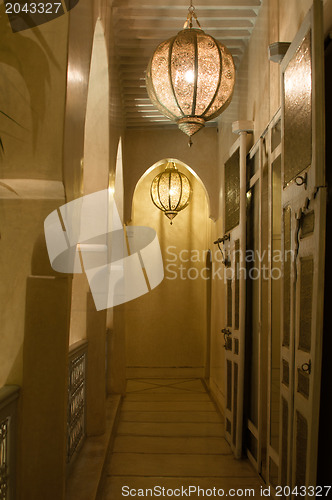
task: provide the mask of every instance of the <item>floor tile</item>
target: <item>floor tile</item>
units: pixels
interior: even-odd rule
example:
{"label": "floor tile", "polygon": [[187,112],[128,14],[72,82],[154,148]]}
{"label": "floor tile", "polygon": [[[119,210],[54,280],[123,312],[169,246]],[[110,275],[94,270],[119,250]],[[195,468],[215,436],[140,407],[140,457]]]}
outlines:
{"label": "floor tile", "polygon": [[[202,381],[197,379],[141,379],[128,381],[126,394],[122,406],[112,453],[106,465],[106,480],[102,500],[117,500],[123,497],[122,487],[127,485],[134,490],[135,496],[151,497],[151,493],[146,495],[142,489],[158,486],[162,488],[186,488],[193,486],[207,490],[207,496],[213,496],[213,488],[223,489],[226,497],[230,488],[241,489],[238,496],[254,496],[243,491],[254,489],[256,496],[261,496],[259,490],[262,484],[261,480],[248,460],[235,460],[229,446],[224,437],[224,419],[212,401]],[[202,494],[191,493],[189,498],[202,498]]]}
{"label": "floor tile", "polygon": [[154,453],[189,454],[231,454],[231,450],[228,444],[224,438],[206,437],[170,437],[122,436],[117,436],[114,443],[114,452],[137,453]]}
{"label": "floor tile", "polygon": [[144,411],[139,412],[131,411],[121,411],[120,418],[121,422],[216,422],[224,422],[223,417],[219,413],[215,412],[208,411],[206,412],[202,411],[198,412],[191,411],[173,412],[169,411],[165,412],[151,411],[150,412]]}
{"label": "floor tile", "polygon": [[177,384],[180,382],[187,382],[193,380],[191,379],[170,379],[164,378],[166,379],[136,379],[141,382],[152,383],[160,386],[164,386]]}
{"label": "floor tile", "polygon": [[137,392],[139,391],[152,389],[156,387],[159,388],[155,384],[133,380],[128,380],[127,382],[126,389],[126,393],[129,394],[132,392]]}
{"label": "floor tile", "polygon": [[208,411],[215,412],[216,410],[214,404],[211,402],[197,402],[193,401],[185,402],[181,401],[177,402],[163,402],[165,401],[153,402],[127,401],[125,400],[121,408],[125,411]]}
{"label": "floor tile", "polygon": [[188,390],[206,393],[206,389],[201,380],[187,380],[189,381],[184,381],[176,383],[174,387],[180,388]]}
{"label": "floor tile", "polygon": [[131,392],[138,393],[142,393],[170,394],[186,394],[194,392],[199,393],[203,393],[203,391],[198,390],[194,391],[189,389],[183,388],[182,386],[172,385],[150,385],[148,388],[148,386],[144,389],[144,393],[143,391],[133,391]]}
{"label": "floor tile", "polygon": [[178,423],[168,423],[160,422],[156,423],[152,422],[151,423],[139,422],[120,422],[117,432],[117,435],[131,435],[154,436],[197,436],[208,437],[206,436],[220,437],[224,437],[224,427],[222,423],[208,423],[204,422],[198,423],[188,423],[184,422]]}
{"label": "floor tile", "polygon": [[207,476],[212,477],[229,476],[246,477],[254,476],[255,473],[248,460],[235,460],[232,456],[218,455],[194,454],[190,455],[170,454],[151,454],[129,453],[120,453],[114,452],[111,461],[107,469],[107,475],[160,476],[186,476],[203,477]]}
{"label": "floor tile", "polygon": [[196,393],[188,391],[187,392],[178,394],[174,392],[164,393],[160,394],[156,393],[152,393],[149,391],[142,391],[138,393],[130,393],[125,396],[124,402],[131,401],[161,401],[165,402],[172,401],[194,401],[198,402],[203,401],[211,402],[211,401],[208,395],[200,392]]}

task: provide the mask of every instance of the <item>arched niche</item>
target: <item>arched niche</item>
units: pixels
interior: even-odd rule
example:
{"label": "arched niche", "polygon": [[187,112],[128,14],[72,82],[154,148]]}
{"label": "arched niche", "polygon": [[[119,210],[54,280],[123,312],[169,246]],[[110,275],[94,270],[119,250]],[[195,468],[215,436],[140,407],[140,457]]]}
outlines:
{"label": "arched niche", "polygon": [[[155,229],[158,237],[164,264],[164,280],[148,294],[126,304],[126,326],[127,370],[128,376],[139,377],[146,373],[168,377],[186,376],[204,377],[207,345],[206,294],[206,255],[210,235],[209,204],[206,188],[192,168],[175,158],[163,158],[147,169],[135,186],[131,224],[135,226],[147,226]],[[153,178],[164,169],[164,163],[173,159],[178,167],[189,179],[192,185],[193,192],[190,204],[173,219],[173,223],[153,204],[150,194],[150,188]]]}
{"label": "arched niche", "polygon": [[[182,161],[176,158],[167,157],[158,161],[144,172],[144,173],[140,178],[137,183],[134,190],[133,200],[138,187],[146,178],[151,177],[151,173],[154,172],[154,176],[163,171],[168,162],[174,162],[178,167],[180,171],[186,175],[190,174],[189,177],[191,176],[196,179],[199,184],[202,188],[205,194],[209,215],[211,212],[211,206],[209,194],[204,184],[200,178],[194,170],[190,166],[186,164]],[[133,201],[131,204],[131,208],[133,208]],[[131,213],[131,221],[132,219],[133,213]]]}
{"label": "arched niche", "polygon": [[220,175],[218,164],[218,136],[216,128],[209,127],[200,131],[194,138],[194,143],[192,147],[188,147],[185,135],[176,129],[127,130],[124,137],[123,149],[124,183],[124,192],[125,196],[124,203],[125,222],[130,220],[132,208],[131,207],[134,193],[137,183],[151,165],[156,165],[161,158],[175,158],[183,164],[190,167],[201,180],[208,195],[210,207],[209,217],[215,221],[218,217],[219,205]]}

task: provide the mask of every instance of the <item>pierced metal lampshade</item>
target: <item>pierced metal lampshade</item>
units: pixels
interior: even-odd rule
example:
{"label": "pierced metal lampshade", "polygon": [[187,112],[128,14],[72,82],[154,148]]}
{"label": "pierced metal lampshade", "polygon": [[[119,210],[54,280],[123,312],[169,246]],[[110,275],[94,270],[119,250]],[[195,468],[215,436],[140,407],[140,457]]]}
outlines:
{"label": "pierced metal lampshade", "polygon": [[168,162],[164,171],[157,175],[152,182],[150,192],[152,200],[156,207],[163,211],[168,218],[172,221],[176,215],[188,205],[192,191],[190,182],[187,176],[180,172],[178,170],[174,162]]}
{"label": "pierced metal lampshade", "polygon": [[[161,43],[155,51],[148,65],[146,76],[146,86],[151,101],[164,115],[177,123],[180,129],[190,137],[204,127],[205,122],[216,117],[227,107],[231,100],[235,81],[235,70],[232,56],[226,47],[211,36],[204,33],[197,19],[194,9],[191,5],[186,23],[183,29],[175,36]],[[198,25],[198,29],[192,27],[192,20],[193,16]]]}

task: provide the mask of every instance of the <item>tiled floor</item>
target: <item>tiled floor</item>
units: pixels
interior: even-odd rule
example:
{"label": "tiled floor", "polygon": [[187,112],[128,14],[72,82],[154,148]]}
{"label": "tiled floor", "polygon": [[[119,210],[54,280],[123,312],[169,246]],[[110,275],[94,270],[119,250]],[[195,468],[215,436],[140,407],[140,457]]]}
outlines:
{"label": "tiled floor", "polygon": [[[136,491],[131,492],[142,497],[153,497],[149,492],[144,496],[138,490],[159,486],[170,489],[193,486],[208,490],[224,488],[226,494],[230,488],[255,489],[255,496],[259,496],[259,492],[262,482],[255,472],[248,460],[235,460],[224,437],[224,427],[223,420],[209,396],[202,382],[198,379],[154,380],[128,380],[126,396],[123,403],[112,455],[106,467],[107,477],[102,500],[120,500],[128,490],[121,490],[126,486]],[[202,498],[202,494],[194,494],[192,489],[190,498]]]}

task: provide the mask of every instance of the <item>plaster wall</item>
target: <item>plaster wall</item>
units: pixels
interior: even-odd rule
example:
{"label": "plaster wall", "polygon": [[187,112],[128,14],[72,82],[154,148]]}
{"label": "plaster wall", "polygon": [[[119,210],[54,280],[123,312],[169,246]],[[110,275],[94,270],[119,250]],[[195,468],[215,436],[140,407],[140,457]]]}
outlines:
{"label": "plaster wall", "polygon": [[326,38],[331,31],[332,29],[332,0],[324,0],[324,34]]}
{"label": "plaster wall", "polygon": [[1,357],[0,370],[0,385],[9,384],[21,385],[23,380],[23,347],[25,320],[25,306],[27,278],[31,273],[31,262],[35,244],[39,237],[45,216],[58,206],[60,200],[12,199],[0,199],[1,222],[0,259],[1,276],[0,293],[1,299],[0,322],[1,326],[0,335],[0,353]]}
{"label": "plaster wall", "polygon": [[0,158],[0,256],[0,272],[1,276],[0,289],[0,323],[1,327],[0,342],[0,386],[7,384],[22,384],[23,372],[23,348],[25,313],[26,281],[31,271],[31,263],[34,246],[43,229],[43,222],[46,216],[64,201],[64,191],[62,185],[62,157],[64,108],[66,83],[68,16],[63,16],[32,30],[12,34],[2,3],[1,7],[0,50],[0,110],[9,115],[15,122],[1,115],[0,120],[0,135],[5,149]]}
{"label": "plaster wall", "polygon": [[[110,111],[110,124],[105,143],[109,145],[102,166],[105,175],[100,176],[100,161],[96,167],[90,159],[85,192],[106,188],[109,181],[109,170],[115,172],[117,146],[121,132],[119,88],[114,60],[113,34],[111,10],[112,4],[100,1],[82,0],[67,14],[35,28],[13,34],[1,4],[0,29],[0,63],[1,67],[0,86],[0,110],[9,115],[15,122],[0,114],[0,135],[5,150],[0,159],[0,201],[1,221],[0,260],[2,280],[0,286],[1,301],[0,320],[1,327],[0,344],[1,361],[0,368],[0,386],[6,383],[22,384],[22,348],[24,335],[26,280],[31,272],[31,260],[35,242],[43,232],[43,221],[49,213],[66,202],[83,195],[83,177],[86,110],[93,35],[97,17],[101,19],[100,23],[107,31],[106,44],[109,63],[104,70],[109,72],[109,97],[105,112]],[[85,303],[88,289],[86,278],[82,274],[72,297],[74,309],[84,302],[84,317],[76,314],[77,331],[71,341],[75,342],[86,336]]]}

